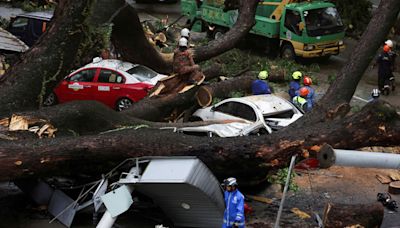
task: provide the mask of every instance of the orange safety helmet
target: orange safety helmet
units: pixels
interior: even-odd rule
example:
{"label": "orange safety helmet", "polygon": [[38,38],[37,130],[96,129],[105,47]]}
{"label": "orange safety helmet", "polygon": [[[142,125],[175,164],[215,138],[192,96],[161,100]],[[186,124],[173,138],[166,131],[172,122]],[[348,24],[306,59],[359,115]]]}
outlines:
{"label": "orange safety helmet", "polygon": [[386,53],[390,51],[390,46],[388,45],[384,45],[383,49],[384,53],[385,51]]}
{"label": "orange safety helmet", "polygon": [[305,97],[309,94],[309,90],[305,87],[302,87],[301,89],[300,87],[299,94],[301,97]]}
{"label": "orange safety helmet", "polygon": [[310,77],[306,76],[305,78],[304,76],[303,83],[304,85],[308,86],[312,84],[312,79]]}

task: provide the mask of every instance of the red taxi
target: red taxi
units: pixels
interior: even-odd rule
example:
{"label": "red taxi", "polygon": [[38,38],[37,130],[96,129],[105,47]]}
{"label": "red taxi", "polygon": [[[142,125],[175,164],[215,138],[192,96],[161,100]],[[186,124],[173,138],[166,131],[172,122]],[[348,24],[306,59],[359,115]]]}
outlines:
{"label": "red taxi", "polygon": [[110,107],[119,111],[127,108],[136,102],[145,97],[148,93],[158,81],[166,76],[158,73],[142,65],[134,64],[113,59],[102,60],[101,58],[95,58],[93,62],[73,72],[62,80],[54,89],[52,93],[48,95],[44,102],[44,105],[53,105],[57,103],[64,103],[69,101],[82,100],[95,100],[101,102]]}

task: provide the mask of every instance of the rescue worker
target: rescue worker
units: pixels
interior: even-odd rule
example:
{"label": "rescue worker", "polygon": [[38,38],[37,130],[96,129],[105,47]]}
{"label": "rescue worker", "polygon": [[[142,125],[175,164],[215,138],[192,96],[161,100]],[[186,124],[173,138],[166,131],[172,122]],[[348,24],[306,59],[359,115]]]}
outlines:
{"label": "rescue worker", "polygon": [[189,50],[188,47],[188,42],[186,38],[182,37],[179,41],[179,47],[175,50],[173,60],[173,72],[177,74],[183,81],[187,81],[188,82],[186,83],[199,85],[200,84],[204,81],[205,77],[200,70],[200,69],[199,65],[195,64],[192,55]]}
{"label": "rescue worker", "polygon": [[224,196],[226,208],[224,212],[223,223],[222,228],[245,228],[244,205],[244,197],[242,193],[237,189],[238,184],[236,178],[231,177],[226,179],[225,179],[223,184],[225,189]]}
{"label": "rescue worker", "polygon": [[[390,54],[389,55],[390,50],[389,46],[385,44],[382,52],[378,57],[376,61],[376,64],[378,64],[378,87],[381,93],[385,94],[383,95],[388,95],[390,91],[389,81],[392,77],[394,78],[392,71],[392,68],[393,60]],[[374,64],[373,68],[376,65]]]}
{"label": "rescue worker", "polygon": [[302,73],[299,71],[295,71],[294,73],[293,71],[292,78],[293,79],[289,84],[289,88],[288,92],[291,100],[297,95],[299,88],[300,90],[301,84],[300,86],[300,81],[302,77]]}
{"label": "rescue worker", "polygon": [[389,39],[390,40],[385,41],[385,44],[389,46],[390,48],[389,54],[391,61],[391,67],[392,75],[389,79],[389,83],[388,83],[392,90],[393,92],[395,89],[395,80],[393,72],[395,71],[395,62],[397,55],[393,50],[394,45],[393,41]]}
{"label": "rescue worker", "polygon": [[307,87],[301,87],[299,90],[299,95],[296,95],[293,99],[292,101],[294,105],[296,105],[301,111],[305,112],[309,112],[310,110],[309,108],[308,110],[307,100],[306,98],[309,93],[309,91]]}
{"label": "rescue worker", "polygon": [[266,81],[268,77],[268,72],[264,70],[262,71],[260,71],[258,75],[258,79],[254,80],[252,83],[251,90],[252,88],[252,94],[254,95],[267,94],[271,94],[271,89],[269,86],[267,81]]}
{"label": "rescue worker", "polygon": [[379,89],[376,89],[376,88],[372,90],[371,95],[372,98],[369,100],[367,101],[369,102],[374,101],[378,99],[380,95],[380,93]]}
{"label": "rescue worker", "polygon": [[309,77],[305,76],[303,80],[303,86],[307,88],[309,92],[306,98],[307,100],[307,104],[308,108],[306,109],[311,110],[313,108],[314,100],[314,96],[315,92],[313,88],[311,87],[312,83],[312,79]]}

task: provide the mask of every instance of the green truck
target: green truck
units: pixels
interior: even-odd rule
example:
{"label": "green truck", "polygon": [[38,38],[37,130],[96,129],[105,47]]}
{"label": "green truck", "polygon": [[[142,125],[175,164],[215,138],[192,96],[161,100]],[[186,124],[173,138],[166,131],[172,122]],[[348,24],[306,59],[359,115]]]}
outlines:
{"label": "green truck", "polygon": [[[322,58],[328,58],[332,55],[336,55],[343,51],[345,47],[343,40],[345,35],[344,30],[344,25],[334,4],[324,1],[266,0],[260,0],[255,17],[256,23],[250,31],[249,36],[257,39],[256,44],[261,45],[272,53],[280,53],[281,57],[289,59],[295,59],[296,57],[311,58],[319,57]],[[224,11],[224,0],[181,0],[181,6],[182,14],[188,18],[188,24],[192,31],[201,32],[207,31],[210,36],[216,39],[234,25],[238,17],[238,10],[232,10]]]}

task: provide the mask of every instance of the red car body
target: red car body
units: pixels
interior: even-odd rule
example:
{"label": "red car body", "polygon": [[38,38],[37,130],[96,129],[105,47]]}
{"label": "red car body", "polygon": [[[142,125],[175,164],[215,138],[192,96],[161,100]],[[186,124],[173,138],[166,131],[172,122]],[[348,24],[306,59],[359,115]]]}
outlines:
{"label": "red car body", "polygon": [[119,102],[136,102],[145,97],[150,89],[156,84],[158,80],[166,76],[157,73],[146,67],[117,60],[101,60],[98,62],[89,64],[72,73],[66,77],[54,88],[53,92],[58,103],[62,103],[79,100],[95,100],[103,103],[113,109],[121,110],[125,108],[119,108]]}

